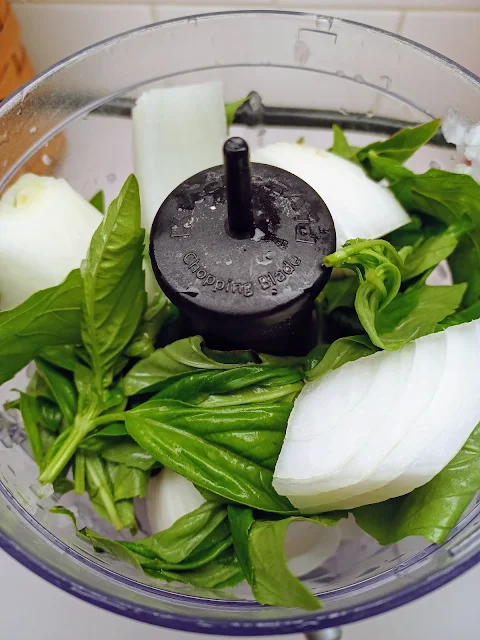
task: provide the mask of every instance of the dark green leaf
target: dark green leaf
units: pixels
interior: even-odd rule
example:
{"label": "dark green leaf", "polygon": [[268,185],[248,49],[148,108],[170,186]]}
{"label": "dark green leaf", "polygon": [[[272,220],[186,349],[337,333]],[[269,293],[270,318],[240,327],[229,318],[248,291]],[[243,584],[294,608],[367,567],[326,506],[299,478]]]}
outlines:
{"label": "dark green leaf", "polygon": [[[148,471],[158,464],[156,460],[151,455],[145,451],[136,443],[129,439],[126,442],[124,438],[123,441],[119,443],[110,444],[103,448],[101,452],[101,457],[108,461],[143,471]],[[125,425],[122,425],[126,432]],[[110,440],[110,435],[106,440]],[[96,437],[96,435],[91,437]]]}
{"label": "dark green leaf", "polygon": [[44,429],[53,434],[57,434],[61,428],[63,415],[57,405],[40,396],[41,397],[36,397],[38,414],[38,424]]}
{"label": "dark green leaf", "polygon": [[449,259],[449,263],[455,283],[467,283],[467,290],[463,302],[466,307],[471,306],[480,300],[480,228],[468,236],[464,236],[460,239],[457,247]]}
{"label": "dark green leaf", "polygon": [[339,279],[332,279],[332,277],[316,300],[321,303],[324,313],[329,314],[339,307],[348,307],[353,306],[356,292],[358,288],[358,281],[356,277],[347,277]]}
{"label": "dark green leaf", "polygon": [[275,606],[294,607],[310,610],[321,609],[321,603],[300,580],[289,571],[284,550],[285,536],[291,522],[309,522],[324,526],[335,526],[340,519],[347,515],[341,512],[321,516],[284,518],[279,520],[252,520],[252,513],[239,513],[240,507],[229,507],[230,524],[236,553],[245,575],[258,602]]}
{"label": "dark green leaf", "polygon": [[58,369],[39,357],[36,361],[37,368],[49,387],[56,402],[62,412],[67,426],[72,425],[77,411],[78,395],[75,386],[71,380]]}
{"label": "dark green leaf", "polygon": [[111,384],[117,360],[131,340],[142,318],[146,304],[145,283],[145,276],[142,265],[144,232],[141,228],[139,188],[135,178],[132,174],[125,183],[118,197],[109,207],[104,219],[93,236],[87,256],[82,266],[85,296],[82,319],[82,337],[89,356],[89,361],[95,377],[95,383],[98,390]]}
{"label": "dark green leaf", "polygon": [[116,443],[132,442],[125,427],[124,423],[113,423],[84,438],[79,445],[79,448],[83,450],[98,453],[109,447],[112,443],[112,441]]}
{"label": "dark green leaf", "polygon": [[38,421],[38,412],[37,399],[34,397],[24,393],[20,393],[20,409],[25,430],[32,452],[33,457],[38,466],[41,468],[44,462],[44,454],[42,441]]}
{"label": "dark green leaf", "polygon": [[338,125],[334,124],[332,128],[333,134],[333,145],[329,150],[330,152],[347,160],[360,164],[356,154],[360,151],[360,147],[351,146],[348,141],[342,129]]}
{"label": "dark green leaf", "polygon": [[480,319],[480,300],[471,306],[448,317],[440,323],[439,328],[446,328],[452,326],[461,324],[475,320]]}
{"label": "dark green leaf", "polygon": [[320,359],[316,356],[317,351],[313,353],[309,361],[311,369],[307,367],[305,375],[306,380],[312,380],[323,376],[327,373],[342,366],[346,363],[375,353],[377,349],[372,343],[368,336],[353,336],[339,339],[329,346],[322,359]]}
{"label": "dark green leaf", "polygon": [[457,237],[453,234],[449,233],[445,233],[441,235],[429,238],[415,250],[411,255],[406,258],[404,267],[402,271],[402,280],[408,280],[413,278],[436,266],[443,260],[449,257],[456,248],[458,241]]}
{"label": "dark green leaf", "polygon": [[137,330],[125,352],[128,357],[137,358],[145,358],[153,353],[155,349],[155,341],[161,329],[169,322],[176,317],[178,312],[172,304],[162,292],[156,294],[155,298],[149,305]]}
{"label": "dark green leaf", "polygon": [[196,484],[221,496],[258,509],[283,513],[295,511],[287,500],[277,495],[272,486],[272,469],[283,442],[284,431],[293,404],[285,402],[268,405],[250,405],[237,407],[203,408],[192,407],[173,400],[152,400],[126,413],[126,427],[133,439],[163,465],[179,473]]}
{"label": "dark green leaf", "polygon": [[461,303],[466,287],[465,285],[440,286],[431,286],[424,285],[420,287],[414,286],[398,296],[382,311],[378,314],[376,320],[377,340],[376,344],[382,348],[392,350],[400,348],[403,344],[434,332],[437,324],[456,311]]}
{"label": "dark green leaf", "polygon": [[389,138],[383,141],[374,142],[359,150],[357,155],[359,159],[365,166],[367,170],[372,171],[372,177],[378,178],[378,176],[372,168],[369,162],[370,156],[372,152],[381,157],[393,160],[399,163],[402,163],[409,159],[417,150],[429,142],[436,132],[441,123],[440,119],[432,121],[412,128],[405,128],[399,131]]}
{"label": "dark green leaf", "polygon": [[430,482],[407,495],[381,503],[358,508],[353,511],[357,522],[362,528],[384,545],[391,544],[409,536],[422,536],[433,543],[442,544],[476,494],[480,486],[480,425],[478,425],[464,446],[451,462],[434,478]]}
{"label": "dark green leaf", "polygon": [[74,344],[80,341],[80,324],[82,295],[82,282],[79,270],[73,270],[63,283],[57,286],[37,292],[16,308],[0,313],[0,384],[6,382],[38,355],[46,347],[67,344]]}
{"label": "dark green leaf", "polygon": [[137,468],[131,468],[124,465],[107,461],[106,464],[107,471],[111,484],[115,502],[132,499],[136,497],[145,497],[149,478],[149,473]]}
{"label": "dark green leaf", "polygon": [[[203,370],[216,370],[236,368],[245,364],[245,359],[237,363],[222,362],[221,358],[216,356],[216,352],[211,352],[209,356],[202,351],[203,339],[200,335],[179,340],[163,348],[156,350],[153,354],[137,363],[127,374],[123,380],[123,389],[127,396],[143,393],[158,391],[162,388],[167,380]],[[257,363],[253,360],[246,360],[252,364]],[[242,352],[247,355],[251,352]]]}
{"label": "dark green leaf", "polygon": [[159,558],[171,563],[180,563],[189,557],[205,540],[209,538],[227,517],[227,512],[224,506],[213,503],[206,502],[195,510],[179,519],[169,528],[150,537],[125,544],[129,549],[152,559]]}
{"label": "dark green leaf", "polygon": [[86,463],[85,454],[82,452],[76,452],[74,460],[74,490],[77,495],[82,495],[86,490]]}
{"label": "dark green leaf", "polygon": [[245,103],[249,100],[249,96],[242,98],[242,99],[225,104],[225,111],[227,122],[227,127],[230,128],[234,121],[237,110]]}
{"label": "dark green leaf", "polygon": [[385,236],[384,239],[390,243],[398,251],[406,246],[411,246],[413,250],[424,242],[426,238],[421,218],[417,215],[410,215],[411,221],[407,224],[400,228]]}
{"label": "dark green leaf", "polygon": [[100,213],[104,214],[105,212],[105,195],[103,190],[100,190],[94,194],[90,201],[90,204],[96,208]]}
{"label": "dark green leaf", "polygon": [[303,375],[299,369],[268,367],[260,365],[254,365],[235,369],[206,371],[187,375],[165,386],[155,397],[173,399],[188,403],[207,407],[212,406],[223,406],[276,401],[297,393],[301,390],[303,383]]}
{"label": "dark green leaf", "polygon": [[102,463],[101,459],[96,456],[85,454],[85,462],[87,485],[87,490],[92,504],[97,512],[102,518],[111,522],[115,529],[120,530],[124,528],[124,524],[117,510],[110,480],[104,464]]}
{"label": "dark green leaf", "polygon": [[71,345],[62,345],[60,346],[47,347],[41,351],[40,356],[42,359],[55,366],[73,373],[78,362],[78,360],[75,347]]}

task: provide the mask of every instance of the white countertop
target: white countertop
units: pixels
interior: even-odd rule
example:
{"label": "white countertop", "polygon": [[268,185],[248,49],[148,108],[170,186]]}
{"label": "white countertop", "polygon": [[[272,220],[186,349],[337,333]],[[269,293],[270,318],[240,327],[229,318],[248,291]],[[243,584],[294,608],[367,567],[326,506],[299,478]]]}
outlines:
{"label": "white countertop", "polygon": [[[131,640],[185,640],[206,639],[210,637],[171,631],[135,622],[97,608],[66,594],[42,580],[5,554],[0,551],[0,637],[6,640],[66,640]],[[480,565],[452,583],[416,602],[387,614],[344,628],[343,640],[458,640],[478,638],[478,595],[480,584]],[[299,639],[303,636],[289,636]]]}

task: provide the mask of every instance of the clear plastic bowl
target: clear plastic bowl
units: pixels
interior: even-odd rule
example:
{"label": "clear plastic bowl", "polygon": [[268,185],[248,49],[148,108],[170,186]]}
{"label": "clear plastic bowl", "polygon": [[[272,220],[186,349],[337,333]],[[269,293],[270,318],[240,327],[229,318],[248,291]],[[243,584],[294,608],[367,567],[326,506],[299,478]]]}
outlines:
{"label": "clear plastic bowl", "polygon": [[[304,134],[314,144],[328,145],[332,132],[319,126],[336,119],[362,139],[375,138],[398,125],[397,121],[418,122],[444,116],[450,106],[474,121],[480,115],[480,81],[473,74],[434,52],[399,37],[359,24],[316,15],[256,11],[207,15],[153,25],[114,38],[80,52],[42,74],[0,106],[0,190],[28,158],[59,131],[67,133],[67,152],[56,171],[88,198],[102,187],[109,198],[114,196],[132,167],[130,105],[146,87],[176,85],[217,78],[224,82],[226,101],[237,99],[256,89],[266,105],[288,109],[273,109],[267,123],[255,129],[238,127],[253,145],[276,139],[293,140]],[[325,604],[319,613],[258,606],[245,589],[225,594],[182,586],[165,585],[139,575],[134,569],[104,555],[98,556],[75,536],[68,519],[47,512],[57,497],[41,500],[35,495],[36,468],[23,447],[25,438],[16,417],[2,411],[0,418],[0,546],[30,569],[66,591],[103,608],[156,625],[206,633],[252,635],[304,632],[345,624],[383,612],[417,598],[453,579],[480,560],[480,506],[473,506],[442,547],[428,545],[421,539],[411,538],[390,547],[381,547],[368,537],[346,536],[336,556],[303,578]],[[421,152],[418,162],[424,170],[432,160],[449,169],[458,161],[451,149],[431,146]],[[11,388],[26,385],[26,372],[0,389],[1,403],[11,395]],[[85,503],[79,503],[85,522],[109,534],[107,526],[95,520]],[[50,162],[47,149],[43,161]]]}

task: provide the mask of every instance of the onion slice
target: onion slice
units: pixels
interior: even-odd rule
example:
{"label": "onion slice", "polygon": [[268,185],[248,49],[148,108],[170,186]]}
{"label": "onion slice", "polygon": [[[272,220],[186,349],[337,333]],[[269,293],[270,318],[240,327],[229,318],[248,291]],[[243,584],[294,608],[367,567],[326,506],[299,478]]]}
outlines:
{"label": "onion slice", "polygon": [[287,496],[295,507],[306,513],[316,513],[371,504],[406,494],[430,481],[454,458],[480,420],[480,395],[478,391],[478,380],[480,376],[480,319],[473,322],[451,327],[442,332],[423,337],[395,352],[382,351],[347,364],[320,379],[307,383],[297,399],[289,420],[285,440],[275,469],[273,485],[278,494]]}
{"label": "onion slice", "polygon": [[135,173],[139,181],[142,207],[142,223],[148,234],[155,216],[160,206],[174,188],[190,177],[203,170],[223,163],[222,149],[227,133],[227,127],[222,82],[216,81],[208,83],[150,90],[142,94],[133,110],[134,159]]}
{"label": "onion slice", "polygon": [[276,143],[253,151],[251,155],[252,161],[276,166],[296,175],[310,185],[321,197],[329,209],[335,224],[337,235],[337,245],[341,246],[349,239],[357,238],[372,239],[381,237],[411,221],[406,212],[388,189],[367,177],[362,168],[349,161],[326,151],[316,149],[307,145],[291,143]]}

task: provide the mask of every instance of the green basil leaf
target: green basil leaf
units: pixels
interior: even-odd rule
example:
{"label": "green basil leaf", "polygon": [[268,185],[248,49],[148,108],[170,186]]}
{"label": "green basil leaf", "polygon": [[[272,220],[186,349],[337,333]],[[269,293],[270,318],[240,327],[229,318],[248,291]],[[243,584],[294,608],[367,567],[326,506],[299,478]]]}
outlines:
{"label": "green basil leaf", "polygon": [[405,128],[399,131],[389,138],[383,141],[378,141],[370,144],[358,151],[358,158],[373,175],[374,178],[378,177],[372,168],[369,162],[370,154],[373,152],[378,156],[393,160],[399,163],[403,163],[407,160],[420,148],[429,142],[437,131],[441,123],[441,120],[431,120],[433,121],[411,128]]}
{"label": "green basil leaf", "polygon": [[85,455],[85,464],[87,484],[87,489],[92,505],[100,516],[104,519],[111,522],[115,529],[120,530],[124,528],[124,524],[117,510],[110,480],[106,469],[101,459],[93,455]]}
{"label": "green basil leaf", "polygon": [[85,299],[82,318],[82,337],[95,378],[95,383],[98,389],[110,386],[117,360],[131,340],[142,318],[146,304],[145,283],[145,275],[143,269],[143,250],[144,232],[141,228],[140,215],[140,203],[138,182],[132,174],[126,181],[119,195],[109,207],[104,219],[93,236],[87,256],[82,266]]}
{"label": "green basil leaf", "polygon": [[342,129],[338,125],[334,124],[332,127],[333,135],[333,144],[329,151],[334,154],[357,164],[360,164],[357,154],[360,150],[360,147],[351,146],[348,141]]}
{"label": "green basil leaf", "polygon": [[153,559],[157,558],[173,563],[180,563],[190,556],[206,539],[210,537],[217,528],[227,517],[226,507],[214,503],[206,502],[195,510],[177,520],[171,527],[152,536],[133,542],[125,543],[129,549]]}
{"label": "green basil leaf", "polygon": [[41,351],[40,356],[43,360],[61,369],[64,369],[73,373],[79,361],[76,354],[76,348],[71,345],[63,345],[61,346],[57,346],[47,347]]}
{"label": "green basil leaf", "polygon": [[349,307],[353,306],[356,292],[358,288],[358,280],[354,277],[345,277],[347,278],[335,279],[331,278],[321,293],[317,298],[317,302],[321,303],[322,308],[324,313],[329,314],[339,307]]}
{"label": "green basil leaf", "polygon": [[132,442],[124,424],[125,423],[113,423],[84,438],[79,445],[80,449],[87,451],[99,453],[110,446],[114,442],[116,444],[124,443],[125,441]]}
{"label": "green basil leaf", "polygon": [[229,103],[225,104],[225,111],[227,123],[227,127],[230,128],[234,121],[237,110],[245,103],[249,101],[249,96],[244,97],[239,100]]}
{"label": "green basil leaf", "polygon": [[460,238],[457,248],[449,258],[449,263],[452,273],[453,279],[455,283],[467,283],[467,290],[463,302],[466,307],[474,305],[480,298],[480,228],[468,236],[464,236]]}
{"label": "green basil leaf", "polygon": [[266,367],[261,365],[247,366],[238,369],[205,371],[185,376],[164,387],[155,397],[173,399],[192,404],[201,404],[201,406],[222,406],[266,402],[271,402],[300,391],[302,387],[303,375],[299,369]]}
{"label": "green basil leaf", "polygon": [[124,499],[116,502],[115,505],[118,514],[124,528],[129,529],[132,536],[136,535],[138,532],[138,524],[136,519],[135,510],[134,506],[133,499]]}
{"label": "green basil leaf", "polygon": [[79,343],[81,337],[80,330],[81,304],[83,292],[81,276],[79,270],[73,270],[63,283],[57,286],[37,292],[20,305],[11,310],[0,312],[0,385],[9,380],[21,369],[40,354],[45,347],[58,345]]}
{"label": "green basil leaf", "polygon": [[149,304],[142,320],[125,352],[128,357],[137,358],[146,358],[154,352],[155,348],[155,342],[158,335],[163,327],[177,317],[178,311],[166,297],[162,292],[156,294],[153,300]]}
{"label": "green basil leaf", "polygon": [[[373,344],[368,336],[350,336],[352,337],[340,338],[330,345],[320,360],[314,355],[319,352],[314,350],[309,362],[311,367],[306,369],[305,378],[309,381],[323,376],[327,373],[340,367],[348,362],[371,355],[378,350]],[[324,348],[325,344],[320,346]]]}
{"label": "green basil leaf", "polygon": [[409,223],[385,236],[384,239],[390,243],[398,251],[404,247],[409,246],[415,249],[423,243],[426,239],[424,227],[422,223],[422,219],[417,215],[411,215]]}
{"label": "green basil leaf", "polygon": [[[126,440],[123,437],[121,442],[108,445],[102,449],[101,456],[103,459],[129,468],[147,471],[158,465],[157,461],[148,453],[142,449],[139,445],[130,439]],[[122,426],[127,434],[124,424]],[[93,437],[97,437],[97,433]],[[109,436],[107,440],[111,438]]]}
{"label": "green basil leaf", "polygon": [[41,397],[37,397],[38,418],[40,426],[51,434],[56,434],[60,431],[62,424],[62,413],[57,405]]}
{"label": "green basil leaf", "polygon": [[[166,381],[202,370],[217,370],[237,368],[246,362],[241,358],[242,362],[222,362],[221,358],[217,357],[217,352],[211,352],[211,355],[206,355],[203,350],[203,339],[200,335],[179,340],[163,348],[156,350],[153,354],[137,363],[127,374],[123,379],[123,389],[127,396],[158,391],[162,388]],[[235,352],[224,356],[235,357]],[[250,352],[237,352],[243,354],[247,354],[250,358]],[[253,364],[257,362],[252,359],[249,363]]]}
{"label": "green basil leaf", "polygon": [[55,399],[56,403],[62,412],[68,427],[73,423],[77,411],[78,399],[78,395],[75,386],[71,380],[67,377],[58,369],[40,358],[36,360],[37,368],[49,387]]}
{"label": "green basil leaf", "polygon": [[437,325],[447,317],[454,313],[461,303],[467,285],[437,286],[422,285],[421,287],[412,287],[395,298],[392,303],[377,315],[376,322],[377,340],[376,344],[382,348],[392,350],[398,349],[406,343],[434,332]]}
{"label": "green basil leaf", "polygon": [[163,465],[175,471],[201,487],[226,498],[262,510],[284,513],[295,512],[288,500],[277,495],[272,486],[273,467],[281,447],[288,418],[293,405],[285,402],[273,404],[226,407],[210,409],[192,407],[176,401],[163,399],[158,401],[152,400],[126,413],[126,427],[133,439]]}
{"label": "green basil leaf", "polygon": [[124,465],[106,461],[106,467],[113,491],[113,495],[115,502],[132,499],[136,497],[145,497],[149,478],[149,473],[137,468],[131,468]]}
{"label": "green basil leaf", "polygon": [[409,536],[422,536],[432,543],[442,544],[465,510],[474,498],[480,485],[480,423],[455,458],[431,481],[407,495],[381,503],[366,506],[353,510],[357,523],[368,533],[378,540],[382,545],[391,544]]}
{"label": "green basil leaf", "polygon": [[105,195],[103,190],[99,190],[99,191],[95,193],[93,197],[90,200],[90,204],[96,208],[100,213],[104,214],[105,212]]}
{"label": "green basil leaf", "polygon": [[340,519],[347,516],[343,511],[322,516],[302,517],[301,516],[285,518],[278,520],[252,520],[252,513],[239,514],[240,507],[229,507],[230,526],[237,556],[258,603],[276,606],[293,607],[309,610],[316,610],[322,607],[320,602],[303,583],[290,572],[284,550],[285,538],[289,525],[293,522],[311,522],[323,526],[335,526]]}
{"label": "green basil leaf", "polygon": [[39,373],[38,371],[35,371],[27,386],[27,394],[37,397],[41,397],[46,399],[55,404],[55,399],[49,387],[43,377]]}
{"label": "green basil leaf", "polygon": [[445,233],[441,235],[429,238],[409,255],[406,259],[402,271],[402,280],[409,280],[436,266],[451,255],[457,246],[458,239],[453,233]]}
{"label": "green basil leaf", "polygon": [[227,505],[228,518],[235,552],[247,582],[251,585],[255,583],[255,572],[249,550],[249,541],[250,531],[255,522],[252,509],[248,507],[244,507],[237,505]]}
{"label": "green basil leaf", "polygon": [[31,449],[33,457],[38,466],[42,468],[44,461],[44,451],[38,421],[38,413],[37,398],[21,392],[20,397],[20,409],[25,430]]}
{"label": "green basil leaf", "polygon": [[476,320],[480,318],[480,300],[475,303],[469,307],[448,317],[440,323],[439,328],[445,328],[469,322]]}

